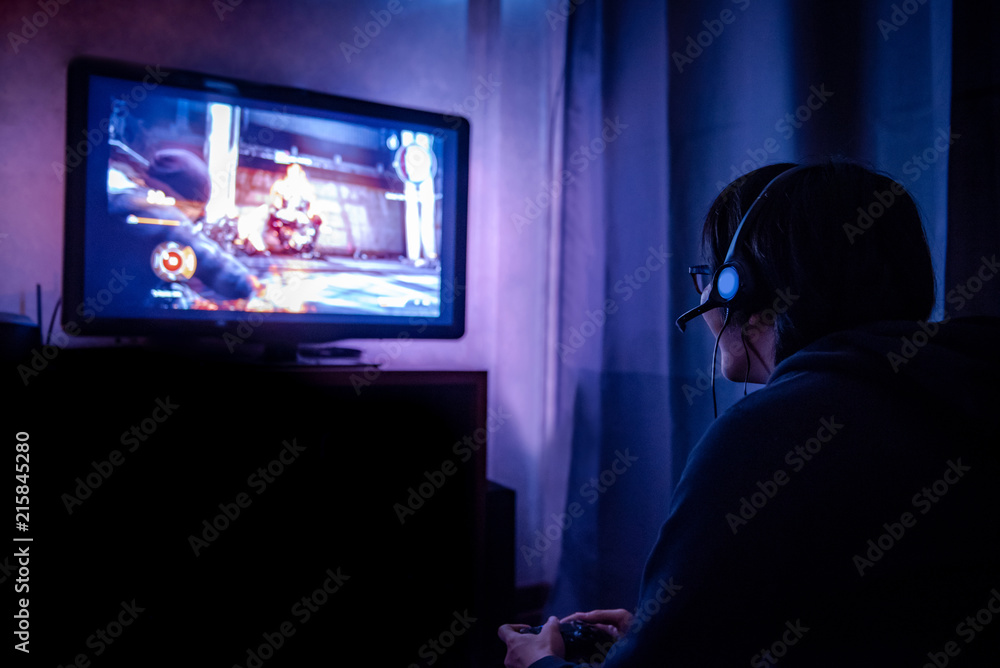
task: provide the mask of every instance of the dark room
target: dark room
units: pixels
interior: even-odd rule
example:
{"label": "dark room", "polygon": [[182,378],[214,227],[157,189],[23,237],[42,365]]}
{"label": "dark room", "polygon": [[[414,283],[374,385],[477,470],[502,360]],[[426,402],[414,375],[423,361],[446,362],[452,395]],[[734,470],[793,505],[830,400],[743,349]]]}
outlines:
{"label": "dark room", "polygon": [[371,665],[396,668],[749,667],[995,667],[1000,657],[1000,249],[1000,7],[966,0],[170,0],[5,0],[0,7],[0,176],[6,212],[0,219],[0,336],[4,373],[2,420],[15,503],[0,572],[8,629],[5,665],[86,668],[189,665],[241,668]]}

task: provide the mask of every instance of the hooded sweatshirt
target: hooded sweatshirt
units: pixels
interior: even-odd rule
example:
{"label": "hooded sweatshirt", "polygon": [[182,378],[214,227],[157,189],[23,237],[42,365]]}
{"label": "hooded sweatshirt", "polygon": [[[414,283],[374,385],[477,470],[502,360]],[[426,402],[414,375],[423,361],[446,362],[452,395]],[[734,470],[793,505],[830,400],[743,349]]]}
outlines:
{"label": "hooded sweatshirt", "polygon": [[[935,323],[880,322],[826,336],[779,363],[764,387],[739,401],[716,420],[693,449],[671,501],[670,512],[646,565],[633,621],[628,634],[609,649],[605,667],[626,666],[853,666],[994,666],[1000,652],[1000,319],[976,318]],[[572,665],[551,656],[532,665],[537,668]]]}

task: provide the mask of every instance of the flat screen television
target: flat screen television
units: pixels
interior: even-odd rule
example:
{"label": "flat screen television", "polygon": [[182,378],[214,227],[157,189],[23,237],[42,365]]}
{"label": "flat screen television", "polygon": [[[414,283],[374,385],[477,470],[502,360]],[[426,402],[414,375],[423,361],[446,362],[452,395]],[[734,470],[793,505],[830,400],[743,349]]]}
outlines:
{"label": "flat screen television", "polygon": [[168,339],[216,338],[233,343],[253,342],[284,349],[348,339],[421,338],[454,339],[464,335],[469,141],[469,124],[465,118],[195,72],[78,57],[68,67],[67,160],[53,167],[66,186],[66,205],[62,325],[69,335],[140,336]]}

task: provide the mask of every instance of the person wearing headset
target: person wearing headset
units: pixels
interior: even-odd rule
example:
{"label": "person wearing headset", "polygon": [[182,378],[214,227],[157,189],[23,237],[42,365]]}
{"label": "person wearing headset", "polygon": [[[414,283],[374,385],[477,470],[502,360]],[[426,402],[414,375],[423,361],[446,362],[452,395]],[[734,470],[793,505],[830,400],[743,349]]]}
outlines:
{"label": "person wearing headset", "polygon": [[[679,328],[702,315],[719,347],[724,378],[765,384],[721,414],[691,451],[657,541],[648,557],[635,608],[584,612],[548,620],[538,634],[526,634],[524,624],[500,627],[508,668],[569,667],[558,622],[579,621],[595,625],[615,640],[593,659],[607,666],[902,666],[989,665],[1000,653],[1000,497],[992,491],[1000,481],[1000,319],[961,317],[966,302],[949,299],[944,318],[930,322],[936,294],[931,256],[915,202],[899,182],[851,161],[830,160],[808,165],[781,164],[762,167],[731,183],[713,202],[703,226],[704,265],[691,267],[701,304],[677,319]],[[989,251],[982,261],[997,269]],[[771,308],[784,295],[783,309]]]}

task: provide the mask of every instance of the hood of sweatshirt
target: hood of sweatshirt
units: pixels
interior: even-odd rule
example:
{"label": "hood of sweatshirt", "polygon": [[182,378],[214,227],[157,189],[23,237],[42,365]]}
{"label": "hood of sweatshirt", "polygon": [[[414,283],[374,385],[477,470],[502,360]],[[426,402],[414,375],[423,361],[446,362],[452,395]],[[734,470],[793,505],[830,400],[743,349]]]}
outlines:
{"label": "hood of sweatshirt", "polygon": [[777,366],[768,382],[768,386],[776,385],[801,373],[818,371],[849,376],[892,391],[921,395],[931,401],[948,415],[986,425],[1000,425],[1000,318],[976,317],[933,322],[883,321],[828,335],[792,355]]}

